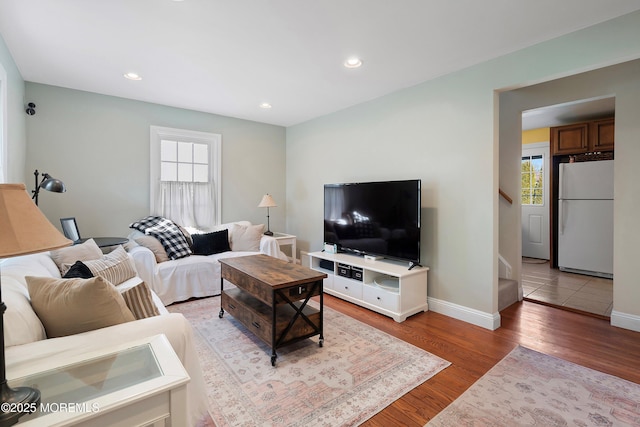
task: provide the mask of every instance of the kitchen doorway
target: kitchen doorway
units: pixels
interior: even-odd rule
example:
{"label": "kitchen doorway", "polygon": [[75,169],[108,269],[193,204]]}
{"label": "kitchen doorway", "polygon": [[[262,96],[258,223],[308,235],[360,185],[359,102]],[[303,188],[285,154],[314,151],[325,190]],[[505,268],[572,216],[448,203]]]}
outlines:
{"label": "kitchen doorway", "polygon": [[527,111],[522,114],[522,131],[534,129],[539,131],[546,129],[544,137],[547,141],[538,138],[535,143],[522,144],[521,170],[522,240],[522,258],[521,273],[522,293],[525,300],[607,319],[611,316],[613,304],[613,280],[606,278],[572,272],[562,271],[557,268],[558,244],[558,232],[550,232],[554,222],[558,227],[560,211],[551,208],[558,197],[558,186],[550,179],[555,173],[557,181],[558,172],[556,162],[560,157],[550,157],[550,131],[553,126],[560,126],[615,114],[615,97],[601,97],[564,103]]}

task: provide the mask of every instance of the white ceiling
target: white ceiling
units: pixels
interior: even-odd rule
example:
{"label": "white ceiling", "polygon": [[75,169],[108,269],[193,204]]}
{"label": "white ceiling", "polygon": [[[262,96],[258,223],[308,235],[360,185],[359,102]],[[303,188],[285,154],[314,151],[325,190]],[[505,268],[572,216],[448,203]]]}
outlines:
{"label": "white ceiling", "polygon": [[[395,0],[183,0],[0,0],[0,31],[24,79],[28,81],[99,93],[286,126],[300,123],[579,29],[640,9],[640,0]],[[360,69],[348,70],[341,64],[352,55],[360,56],[365,64]],[[123,73],[132,71],[142,75],[142,82],[123,79]],[[274,107],[266,110],[259,107],[261,102],[270,102]]]}
{"label": "white ceiling", "polygon": [[588,99],[554,105],[526,111],[522,113],[522,129],[527,130],[547,127],[551,127],[614,116],[615,114],[615,97],[605,97],[607,98]]}

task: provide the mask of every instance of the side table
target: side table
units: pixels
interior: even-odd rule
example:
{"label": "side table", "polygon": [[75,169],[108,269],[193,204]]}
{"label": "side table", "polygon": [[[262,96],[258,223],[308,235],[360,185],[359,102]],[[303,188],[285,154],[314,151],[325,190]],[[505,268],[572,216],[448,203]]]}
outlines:
{"label": "side table", "polygon": [[287,245],[291,245],[291,255],[293,263],[297,264],[296,240],[297,240],[296,236],[294,235],[284,233],[274,232],[273,236],[278,242],[279,246]]}
{"label": "side table", "polygon": [[74,244],[80,244],[85,242],[90,239],[93,239],[97,245],[101,248],[120,245],[124,244],[128,242],[128,238],[124,237],[91,237],[89,238],[85,238],[77,240]]}
{"label": "side table", "polygon": [[60,357],[55,357],[29,364],[17,365],[7,372],[10,386],[28,386],[37,388],[41,394],[41,402],[34,413],[21,417],[18,426],[30,427],[61,426],[127,426],[140,425],[149,426],[182,425],[187,418],[186,409],[186,385],[190,379],[166,337],[162,334],[135,341],[120,346],[91,351],[80,349],[74,354],[65,353]]}

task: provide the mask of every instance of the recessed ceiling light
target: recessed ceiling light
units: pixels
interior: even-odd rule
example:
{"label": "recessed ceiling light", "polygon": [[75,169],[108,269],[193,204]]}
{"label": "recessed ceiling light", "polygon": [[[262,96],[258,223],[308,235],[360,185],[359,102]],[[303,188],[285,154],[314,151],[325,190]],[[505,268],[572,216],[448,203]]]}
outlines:
{"label": "recessed ceiling light", "polygon": [[124,74],[124,77],[130,80],[134,80],[137,81],[142,80],[142,77],[136,73],[130,72]]}
{"label": "recessed ceiling light", "polygon": [[362,60],[358,58],[354,57],[352,58],[350,58],[345,61],[344,66],[348,68],[357,68],[361,66],[362,66]]}
{"label": "recessed ceiling light", "polygon": [[272,105],[266,102],[264,102],[260,104],[260,108],[267,109],[271,109],[272,107]]}

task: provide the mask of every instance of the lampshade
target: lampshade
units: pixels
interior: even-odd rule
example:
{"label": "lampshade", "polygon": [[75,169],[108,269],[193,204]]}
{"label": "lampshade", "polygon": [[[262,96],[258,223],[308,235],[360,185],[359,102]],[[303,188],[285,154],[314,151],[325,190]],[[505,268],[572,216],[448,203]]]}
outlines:
{"label": "lampshade", "polygon": [[0,184],[0,258],[4,258],[35,253],[62,248],[71,245],[72,241],[64,237],[48,220],[31,200],[24,184]]}
{"label": "lampshade", "polygon": [[258,207],[263,208],[277,207],[277,206],[274,200],[271,195],[267,194],[265,194],[259,204]]}
{"label": "lampshade", "polygon": [[64,183],[58,179],[52,177],[47,174],[44,174],[44,178],[40,186],[42,188],[48,191],[62,193],[66,191],[66,188]]}

